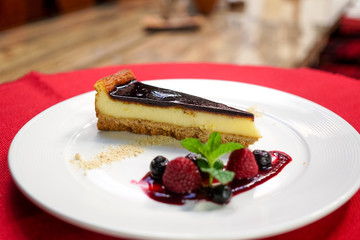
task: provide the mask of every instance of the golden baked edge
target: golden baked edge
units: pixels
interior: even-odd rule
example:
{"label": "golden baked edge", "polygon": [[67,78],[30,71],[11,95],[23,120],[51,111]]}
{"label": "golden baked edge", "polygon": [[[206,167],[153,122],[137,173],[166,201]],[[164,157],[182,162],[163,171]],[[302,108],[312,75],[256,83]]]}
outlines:
{"label": "golden baked edge", "polygon": [[120,71],[112,75],[107,76],[99,80],[95,83],[94,87],[97,92],[101,91],[101,87],[103,86],[105,90],[109,93],[117,86],[120,85],[122,85],[130,81],[135,79],[135,76],[132,71],[128,69],[123,69],[125,70],[120,70]]}

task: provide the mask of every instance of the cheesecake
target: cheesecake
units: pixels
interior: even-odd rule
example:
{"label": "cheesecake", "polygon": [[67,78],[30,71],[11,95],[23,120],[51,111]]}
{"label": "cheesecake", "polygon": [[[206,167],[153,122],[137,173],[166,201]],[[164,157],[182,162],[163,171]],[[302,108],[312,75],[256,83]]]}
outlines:
{"label": "cheesecake", "polygon": [[138,134],[157,135],[171,136],[179,140],[190,137],[197,138],[202,142],[206,142],[210,134],[215,131],[220,133],[222,137],[222,142],[238,142],[245,146],[249,146],[258,140],[261,136],[254,123],[254,115],[251,113],[199,97],[180,92],[148,85],[138,81],[135,77],[131,70],[125,69],[97,81],[94,86],[96,91],[95,102],[95,108],[97,119],[97,127],[99,130],[118,131],[126,131]]}

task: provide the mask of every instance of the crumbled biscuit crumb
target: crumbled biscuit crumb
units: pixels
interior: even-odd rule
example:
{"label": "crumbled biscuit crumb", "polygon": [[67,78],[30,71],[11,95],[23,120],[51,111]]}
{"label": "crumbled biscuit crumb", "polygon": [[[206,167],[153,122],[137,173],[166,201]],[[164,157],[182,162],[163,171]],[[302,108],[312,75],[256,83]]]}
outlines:
{"label": "crumbled biscuit crumb", "polygon": [[157,136],[149,136],[135,141],[135,143],[141,146],[151,146],[158,145],[169,146],[179,141],[174,138],[167,136],[155,135]]}
{"label": "crumbled biscuit crumb", "polygon": [[75,155],[75,160],[82,160],[82,158],[81,154],[77,153]]}

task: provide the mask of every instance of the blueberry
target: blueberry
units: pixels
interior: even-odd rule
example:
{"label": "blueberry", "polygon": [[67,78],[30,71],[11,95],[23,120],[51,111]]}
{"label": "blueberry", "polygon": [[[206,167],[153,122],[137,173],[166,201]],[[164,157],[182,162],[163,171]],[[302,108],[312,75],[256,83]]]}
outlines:
{"label": "blueberry", "polygon": [[186,154],[186,158],[190,159],[192,161],[196,164],[196,161],[198,157],[197,154],[191,153],[190,152],[187,156]]}
{"label": "blueberry", "polygon": [[260,170],[263,170],[269,168],[271,165],[271,156],[269,152],[264,150],[254,150],[253,153],[255,157],[255,158]]}
{"label": "blueberry", "polygon": [[162,156],[157,156],[151,161],[150,166],[150,170],[151,176],[155,179],[161,179],[166,167],[166,166],[168,163],[169,162],[168,159]]}
{"label": "blueberry", "polygon": [[219,185],[214,188],[213,187],[212,194],[212,201],[216,203],[223,204],[225,204],[229,202],[232,196],[232,191],[231,187],[230,187],[226,185]]}

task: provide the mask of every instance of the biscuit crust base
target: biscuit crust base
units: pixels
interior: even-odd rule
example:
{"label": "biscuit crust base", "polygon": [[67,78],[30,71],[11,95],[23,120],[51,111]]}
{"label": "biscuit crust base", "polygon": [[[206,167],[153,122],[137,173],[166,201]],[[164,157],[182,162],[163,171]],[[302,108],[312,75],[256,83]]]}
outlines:
{"label": "biscuit crust base", "polygon": [[[207,142],[209,135],[213,132],[195,127],[185,127],[177,126],[170,124],[151,121],[148,120],[136,119],[114,118],[110,116],[105,115],[97,111],[98,122],[97,123],[97,127],[99,130],[120,131],[126,131],[138,134],[170,136],[176,139],[181,140],[189,137],[192,138],[198,138],[201,142]],[[237,142],[241,144],[245,147],[247,147],[252,144],[258,140],[258,138],[248,137],[237,135],[221,133],[223,143],[228,142]]]}

